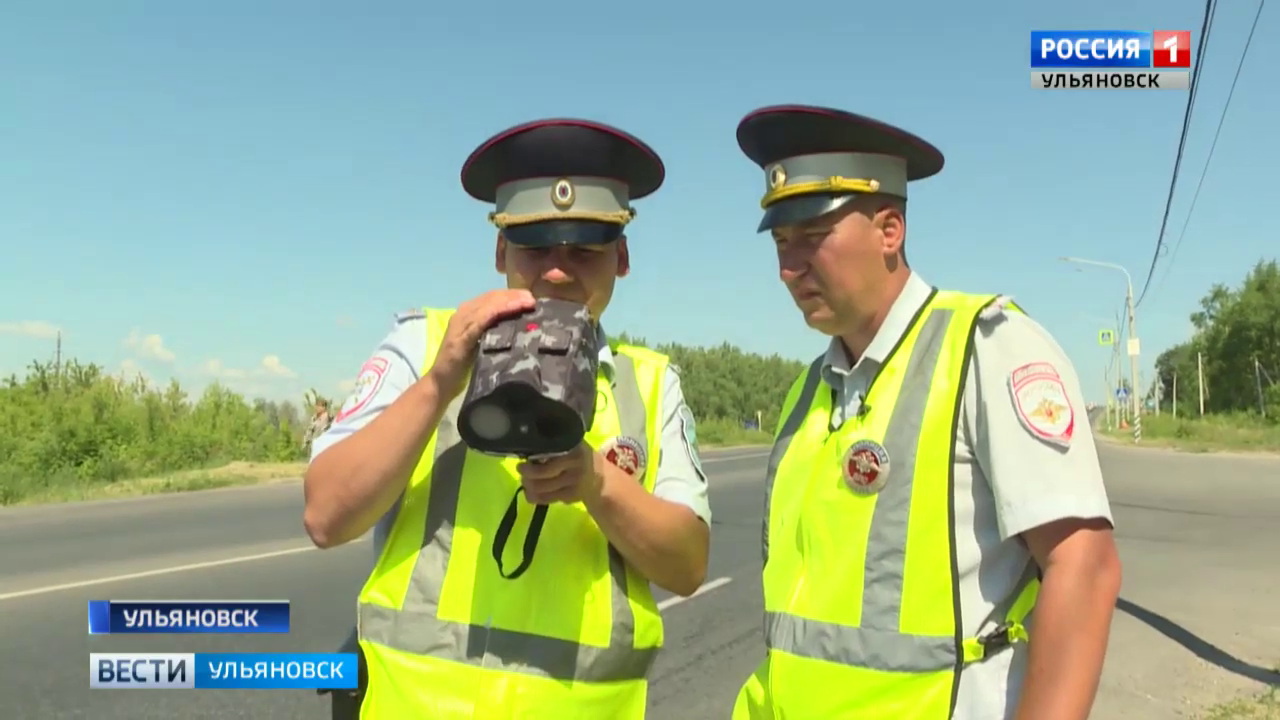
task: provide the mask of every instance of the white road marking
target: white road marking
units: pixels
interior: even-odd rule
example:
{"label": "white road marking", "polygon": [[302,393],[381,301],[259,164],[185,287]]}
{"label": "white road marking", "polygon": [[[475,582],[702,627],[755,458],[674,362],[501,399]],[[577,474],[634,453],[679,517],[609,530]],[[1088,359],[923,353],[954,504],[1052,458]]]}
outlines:
{"label": "white road marking", "polygon": [[729,577],[722,577],[706,582],[691,595],[687,597],[675,596],[662,601],[657,606],[660,611],[662,611],[698,597],[706,593],[730,583],[732,579]]}
{"label": "white road marking", "polygon": [[[309,545],[263,553],[161,568],[144,571],[59,584],[0,594],[1,601],[111,583],[229,565],[297,554],[317,550],[315,546]],[[364,542],[366,538],[360,538],[352,543]]]}
{"label": "white road marking", "polygon": [[[155,569],[105,577],[96,578],[5,593],[0,593],[0,602],[62,591],[150,577],[248,562],[297,554],[318,549],[312,545],[256,554]],[[731,578],[723,577],[706,582],[690,597],[673,597],[659,603],[658,610],[663,610],[729,583]],[[703,459],[704,464],[762,457],[768,456],[768,451],[746,455]],[[367,537],[353,542],[363,542]]]}

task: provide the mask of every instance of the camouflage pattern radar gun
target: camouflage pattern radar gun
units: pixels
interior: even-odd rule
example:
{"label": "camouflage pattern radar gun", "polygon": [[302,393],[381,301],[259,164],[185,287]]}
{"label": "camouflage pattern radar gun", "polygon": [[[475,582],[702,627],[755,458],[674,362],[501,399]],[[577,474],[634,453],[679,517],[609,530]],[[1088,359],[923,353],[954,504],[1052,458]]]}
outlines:
{"label": "camouflage pattern radar gun", "polygon": [[496,322],[482,335],[470,382],[458,415],[458,433],[471,449],[491,455],[542,458],[565,454],[579,445],[594,422],[597,396],[596,378],[599,361],[595,330],[585,305],[557,299],[539,299],[531,311]]}

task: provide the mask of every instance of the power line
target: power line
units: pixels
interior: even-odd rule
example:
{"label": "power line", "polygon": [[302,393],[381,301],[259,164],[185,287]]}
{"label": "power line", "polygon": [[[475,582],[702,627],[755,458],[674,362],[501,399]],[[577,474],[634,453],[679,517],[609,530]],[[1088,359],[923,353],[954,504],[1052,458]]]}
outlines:
{"label": "power line", "polygon": [[1240,57],[1208,154],[1194,193],[1184,224],[1174,245],[1160,282],[1161,288],[1166,279],[1185,236],[1217,144],[1241,73],[1242,68],[1265,5],[1265,0],[1260,0],[1257,11]]}
{"label": "power line", "polygon": [[1185,113],[1168,195],[1160,229],[1148,274],[1134,307],[1140,305],[1148,289],[1163,248],[1163,241],[1180,171],[1181,162],[1185,148],[1192,112],[1199,88],[1199,78],[1203,68],[1211,25],[1217,4],[1216,0],[1206,0],[1204,19],[1202,25],[1197,53],[1198,60],[1191,74],[1189,96]]}

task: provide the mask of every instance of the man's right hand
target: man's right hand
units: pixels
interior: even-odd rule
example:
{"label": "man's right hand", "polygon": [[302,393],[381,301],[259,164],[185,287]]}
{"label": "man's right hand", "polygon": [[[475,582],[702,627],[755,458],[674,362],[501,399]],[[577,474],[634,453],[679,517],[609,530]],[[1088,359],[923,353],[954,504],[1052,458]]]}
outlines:
{"label": "man's right hand", "polygon": [[451,401],[464,390],[463,383],[473,364],[480,338],[489,327],[502,318],[531,310],[535,304],[534,296],[527,290],[504,289],[487,292],[460,305],[449,321],[446,331],[428,376],[435,384],[445,402]]}

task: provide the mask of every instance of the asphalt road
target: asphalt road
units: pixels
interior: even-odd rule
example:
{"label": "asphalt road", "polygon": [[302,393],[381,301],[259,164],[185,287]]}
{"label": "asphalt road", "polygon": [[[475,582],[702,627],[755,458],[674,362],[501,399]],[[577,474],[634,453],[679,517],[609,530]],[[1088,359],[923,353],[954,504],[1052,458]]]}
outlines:
{"label": "asphalt road", "polygon": [[[0,511],[0,647],[9,651],[0,657],[0,718],[326,718],[329,704],[310,691],[128,692],[89,691],[86,667],[88,652],[209,652],[334,651],[352,626],[354,598],[373,561],[370,542],[362,541],[325,552],[313,550],[301,527],[302,498],[297,483],[223,490],[128,500]],[[706,593],[665,608],[667,648],[657,667],[652,696],[655,717],[704,719],[720,714],[760,655],[759,544],[764,448],[707,452],[704,462],[712,484],[714,546]],[[288,636],[86,636],[86,601],[112,598],[291,599],[293,628]],[[30,661],[14,664],[15,650]]]}
{"label": "asphalt road", "polygon": [[[89,692],[84,659],[89,651],[332,651],[350,628],[353,599],[372,561],[368,541],[325,552],[312,551],[300,527],[301,499],[296,483],[122,501],[0,511],[0,648],[0,716],[20,718],[325,718],[328,704],[309,691]],[[1280,679],[1267,671],[1280,661],[1280,623],[1274,610],[1280,591],[1280,459],[1184,455],[1105,444],[1101,449],[1127,576],[1095,719],[1169,720],[1188,710]],[[674,720],[724,719],[737,689],[761,657],[759,551],[763,449],[708,452],[715,520],[709,584],[720,583],[697,597],[665,607],[667,645],[652,682],[652,717]],[[287,636],[88,637],[85,632],[86,600],[110,598],[287,598],[294,602],[293,632]]]}

